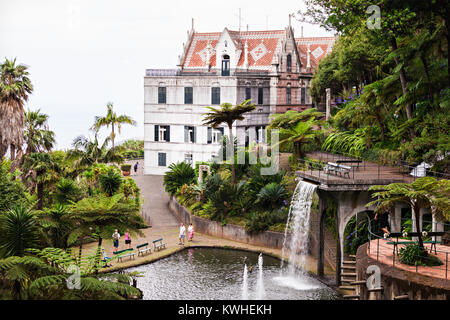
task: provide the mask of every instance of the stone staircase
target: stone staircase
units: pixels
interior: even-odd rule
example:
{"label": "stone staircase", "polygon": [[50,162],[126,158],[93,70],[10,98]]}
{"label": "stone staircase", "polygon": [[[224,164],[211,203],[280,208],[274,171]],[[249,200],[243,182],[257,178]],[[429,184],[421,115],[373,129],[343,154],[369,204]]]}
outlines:
{"label": "stone staircase", "polygon": [[349,255],[349,259],[342,262],[341,269],[341,285],[339,289],[350,294],[344,294],[343,297],[344,299],[357,300],[361,299],[357,289],[357,285],[362,281],[357,281],[356,264],[356,255]]}

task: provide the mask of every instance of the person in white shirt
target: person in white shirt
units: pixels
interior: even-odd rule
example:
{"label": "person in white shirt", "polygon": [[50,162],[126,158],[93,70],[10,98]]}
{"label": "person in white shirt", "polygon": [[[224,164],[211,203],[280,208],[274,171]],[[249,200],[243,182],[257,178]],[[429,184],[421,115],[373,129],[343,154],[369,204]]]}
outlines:
{"label": "person in white shirt", "polygon": [[192,223],[190,223],[188,229],[188,241],[192,241],[194,234],[194,229]]}
{"label": "person in white shirt", "polygon": [[183,223],[182,222],[180,226],[179,239],[179,245],[184,245],[184,242],[186,229]]}
{"label": "person in white shirt", "polygon": [[117,252],[118,250],[119,244],[120,234],[117,229],[116,229],[112,236],[113,240],[114,250],[114,252]]}

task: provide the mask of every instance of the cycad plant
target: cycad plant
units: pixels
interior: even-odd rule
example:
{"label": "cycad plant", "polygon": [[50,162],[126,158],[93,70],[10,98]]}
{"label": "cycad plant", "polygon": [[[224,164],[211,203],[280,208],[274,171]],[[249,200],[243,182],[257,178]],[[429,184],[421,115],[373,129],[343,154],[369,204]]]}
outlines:
{"label": "cycad plant", "polygon": [[121,186],[122,182],[122,177],[117,171],[112,168],[109,168],[106,173],[101,174],[99,178],[101,190],[107,195],[110,197],[118,192]]}
{"label": "cycad plant", "polygon": [[288,198],[288,194],[284,186],[280,184],[272,182],[262,188],[259,192],[257,196],[257,202],[263,209],[269,207],[273,210],[278,206],[281,206],[286,199]]}
{"label": "cycad plant", "polygon": [[195,176],[195,171],[188,163],[184,162],[179,162],[177,163],[172,163],[169,167],[169,171],[166,172],[164,176],[164,182],[165,190],[171,195],[175,195],[178,189],[185,185],[189,185],[195,182],[196,174]]}
{"label": "cycad plant", "polygon": [[32,211],[30,207],[22,203],[20,203],[4,213],[0,214],[0,256],[6,257],[11,256],[23,256],[25,253],[25,249],[37,247],[39,242],[39,224],[34,213]]}

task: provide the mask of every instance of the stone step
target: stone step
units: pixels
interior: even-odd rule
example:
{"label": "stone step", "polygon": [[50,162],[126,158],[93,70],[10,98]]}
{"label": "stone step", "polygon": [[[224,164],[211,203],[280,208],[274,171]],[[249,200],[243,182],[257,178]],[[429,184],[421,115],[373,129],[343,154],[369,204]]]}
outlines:
{"label": "stone step", "polygon": [[341,282],[343,282],[351,284],[353,281],[354,283],[356,279],[354,278],[341,278]]}
{"label": "stone step", "polygon": [[356,259],[356,255],[349,255],[350,258],[352,258]]}
{"label": "stone step", "polygon": [[339,289],[344,290],[356,290],[356,287],[352,286],[339,286]]}
{"label": "stone step", "polygon": [[402,295],[398,296],[394,296],[394,298],[392,299],[397,300],[409,300],[409,296],[407,295]]}
{"label": "stone step", "polygon": [[366,285],[367,283],[367,281],[365,280],[362,280],[358,281],[350,282],[351,285]]}
{"label": "stone step", "polygon": [[345,260],[341,263],[346,264],[356,264],[356,261],[349,260],[345,261]]}
{"label": "stone step", "polygon": [[355,273],[341,273],[341,277],[355,277],[358,275]]}
{"label": "stone step", "polygon": [[343,265],[342,264],[341,269],[345,269],[356,270],[356,267],[354,266],[347,266]]}

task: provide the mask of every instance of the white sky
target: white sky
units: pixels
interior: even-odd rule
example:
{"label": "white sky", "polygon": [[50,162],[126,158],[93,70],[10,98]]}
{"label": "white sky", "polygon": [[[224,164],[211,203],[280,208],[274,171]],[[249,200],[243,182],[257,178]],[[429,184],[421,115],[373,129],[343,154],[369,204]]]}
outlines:
{"label": "white sky", "polygon": [[[163,1],[141,0],[66,0],[0,0],[0,62],[17,57],[17,62],[28,66],[34,90],[26,107],[34,110],[38,108],[50,116],[49,125],[56,134],[57,148],[67,149],[77,135],[88,135],[95,116],[106,114],[106,102],[112,101],[117,114],[127,114],[139,123],[136,127],[125,125],[115,141],[121,141],[130,138],[143,138],[143,77],[146,68],[175,68],[193,18],[195,30],[199,32],[221,32],[226,26],[231,30],[238,30],[239,21],[238,14],[241,7],[241,26],[244,31],[249,24],[249,30],[284,29],[288,24],[288,15],[303,7],[302,0],[229,0],[225,1],[211,0],[167,0]],[[304,36],[330,36],[331,34],[316,26],[304,24]],[[296,35],[300,36],[300,22],[291,19]],[[103,128],[102,137],[108,132]]]}

